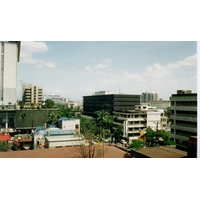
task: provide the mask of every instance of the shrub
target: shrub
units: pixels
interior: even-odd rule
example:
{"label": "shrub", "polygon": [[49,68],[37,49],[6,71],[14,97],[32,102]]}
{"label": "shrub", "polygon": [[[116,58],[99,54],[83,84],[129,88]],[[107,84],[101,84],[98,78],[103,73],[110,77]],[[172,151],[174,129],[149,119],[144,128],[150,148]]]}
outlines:
{"label": "shrub", "polygon": [[11,145],[8,143],[6,142],[8,141],[0,141],[0,152],[5,152],[9,149],[11,149]]}

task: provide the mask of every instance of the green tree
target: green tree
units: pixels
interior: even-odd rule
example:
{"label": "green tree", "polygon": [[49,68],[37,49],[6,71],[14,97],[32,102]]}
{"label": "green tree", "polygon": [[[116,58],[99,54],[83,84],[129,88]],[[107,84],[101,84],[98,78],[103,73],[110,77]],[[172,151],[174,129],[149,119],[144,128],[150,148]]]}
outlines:
{"label": "green tree", "polygon": [[47,122],[47,123],[51,124],[54,123],[52,124],[57,124],[58,123],[59,115],[53,112],[51,112],[48,117]]}
{"label": "green tree", "polygon": [[23,109],[25,105],[25,102],[23,101],[19,101],[18,103],[20,107],[20,109]]}
{"label": "green tree", "polygon": [[11,149],[11,145],[6,141],[0,141],[0,152],[5,152],[10,149]]}
{"label": "green tree", "polygon": [[46,108],[51,109],[54,107],[55,103],[55,102],[50,99],[46,99],[43,103],[42,108]]}
{"label": "green tree", "polygon": [[164,130],[157,130],[155,131],[150,128],[147,128],[145,134],[140,137],[145,139],[146,146],[152,147],[150,146],[168,145],[175,144],[170,138],[170,134]]}
{"label": "green tree", "polygon": [[164,111],[164,116],[168,117],[167,118],[167,123],[169,123],[170,119],[171,112],[170,107],[167,107]]}
{"label": "green tree", "polygon": [[119,125],[117,127],[113,127],[112,130],[112,135],[114,136],[115,140],[115,142],[119,142],[121,137],[122,137],[123,131],[123,126]]}
{"label": "green tree", "polygon": [[99,134],[101,138],[102,138],[105,132],[105,128],[106,129],[108,130],[111,126],[113,122],[113,119],[108,112],[104,110],[99,110],[101,111],[96,111],[94,114],[94,120],[97,125],[98,126],[99,126],[101,131],[100,132]]}
{"label": "green tree", "polygon": [[132,140],[131,144],[127,147],[130,148],[143,148],[145,146],[145,142],[140,140]]}

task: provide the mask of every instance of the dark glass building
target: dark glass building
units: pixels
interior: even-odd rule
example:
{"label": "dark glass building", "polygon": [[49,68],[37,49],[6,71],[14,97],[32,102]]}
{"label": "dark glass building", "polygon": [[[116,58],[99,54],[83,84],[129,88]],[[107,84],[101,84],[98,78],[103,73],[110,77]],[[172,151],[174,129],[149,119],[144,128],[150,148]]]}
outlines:
{"label": "dark glass building", "polygon": [[83,99],[83,113],[84,115],[93,116],[93,113],[96,111],[102,110],[106,110],[111,114],[115,111],[129,110],[133,110],[135,106],[136,105],[140,104],[140,101],[141,95],[121,94],[106,94],[104,95],[100,95],[84,96]]}

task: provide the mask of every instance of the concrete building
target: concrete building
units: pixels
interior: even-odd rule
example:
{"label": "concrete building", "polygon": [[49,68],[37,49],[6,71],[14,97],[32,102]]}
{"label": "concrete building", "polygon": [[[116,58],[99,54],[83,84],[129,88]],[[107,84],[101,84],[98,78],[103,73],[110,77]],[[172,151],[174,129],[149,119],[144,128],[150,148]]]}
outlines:
{"label": "concrete building", "polygon": [[83,113],[84,115],[93,116],[94,112],[97,111],[102,110],[106,110],[112,114],[114,111],[127,110],[133,110],[135,106],[135,105],[140,104],[140,96],[142,95],[128,94],[106,94],[104,95],[100,95],[84,96],[83,99]]}
{"label": "concrete building", "polygon": [[159,109],[165,109],[171,106],[171,102],[169,100],[165,100],[159,99],[161,100],[154,100],[150,101],[150,106],[155,107]]}
{"label": "concrete building", "polygon": [[170,96],[171,105],[170,109],[171,113],[170,117],[171,125],[171,136],[174,140],[176,143],[176,147],[183,150],[187,151],[188,143],[189,138],[192,136],[197,136],[197,93],[192,93],[191,90],[185,90],[187,91],[182,90],[178,90],[176,94],[172,94],[171,98]]}
{"label": "concrete building", "polygon": [[19,62],[20,56],[20,45],[21,43],[17,41],[0,41],[0,67],[0,105],[4,105],[15,104],[17,100],[17,63]]}
{"label": "concrete building", "polygon": [[166,130],[167,128],[167,121],[166,117],[163,116],[164,110],[157,109],[153,109],[146,104],[140,104],[142,105],[137,105],[135,106],[135,110],[131,110],[120,112],[121,111],[114,112],[114,116],[116,117],[114,124],[123,126],[123,137],[125,137],[129,139],[129,143],[134,139],[138,139],[139,135],[140,137],[141,132],[145,132],[146,128],[150,127],[154,130],[161,129]]}
{"label": "concrete building", "polygon": [[45,94],[43,100],[44,98],[44,101],[48,99],[52,99],[51,100],[55,102],[53,103],[60,104],[66,104],[66,98],[62,97],[58,94]]}
{"label": "concrete building", "polygon": [[153,100],[156,100],[157,102],[158,98],[158,94],[157,93],[149,92],[145,92],[147,93],[142,93],[141,98],[141,103],[148,103]]}
{"label": "concrete building", "polygon": [[102,95],[111,94],[111,92],[109,91],[97,91],[99,92],[94,92],[93,95]]}
{"label": "concrete building", "polygon": [[33,84],[24,83],[22,87],[22,98],[24,102],[29,103],[42,103],[43,99],[43,89],[41,87],[32,85]]}
{"label": "concrete building", "polygon": [[84,145],[85,143],[85,139],[80,133],[80,121],[79,119],[67,118],[60,118],[59,121],[59,127],[52,127],[46,128],[42,126],[38,126],[34,132],[34,149],[51,148],[60,147],[71,146],[80,145]]}

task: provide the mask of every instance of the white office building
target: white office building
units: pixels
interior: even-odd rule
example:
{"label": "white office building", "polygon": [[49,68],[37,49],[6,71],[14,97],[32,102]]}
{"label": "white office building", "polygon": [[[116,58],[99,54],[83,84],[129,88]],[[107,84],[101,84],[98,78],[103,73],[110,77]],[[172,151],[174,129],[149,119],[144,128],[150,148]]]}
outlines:
{"label": "white office building", "polygon": [[161,130],[159,129],[167,130],[167,119],[164,115],[164,110],[162,109],[156,109],[151,107],[146,104],[135,105],[135,110],[123,111],[118,111],[114,112],[114,116],[116,117],[116,122],[115,120],[114,124],[123,126],[123,137],[125,137],[129,139],[129,143],[134,139],[138,139],[138,136],[139,138],[141,132],[145,132],[146,128],[149,127],[153,129],[154,130]]}
{"label": "white office building", "polygon": [[0,50],[1,54],[0,59],[0,105],[4,105],[15,104],[17,100],[17,63],[19,62],[20,56],[20,45],[21,43],[17,41],[0,41]]}

